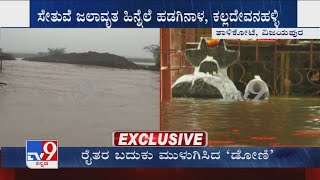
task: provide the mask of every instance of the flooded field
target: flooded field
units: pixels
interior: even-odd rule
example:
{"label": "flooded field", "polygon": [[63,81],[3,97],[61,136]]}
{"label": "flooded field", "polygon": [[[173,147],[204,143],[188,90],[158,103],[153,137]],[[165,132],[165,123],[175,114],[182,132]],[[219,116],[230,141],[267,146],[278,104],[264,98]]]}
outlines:
{"label": "flooded field", "polygon": [[0,81],[8,84],[0,87],[0,146],[23,146],[26,139],[58,139],[60,144],[66,146],[112,146],[111,135],[114,130],[159,130],[159,74],[155,72],[140,70],[123,70],[103,67],[74,65],[68,64],[33,62],[18,60],[16,61],[4,61],[3,65],[4,69],[0,74]]}

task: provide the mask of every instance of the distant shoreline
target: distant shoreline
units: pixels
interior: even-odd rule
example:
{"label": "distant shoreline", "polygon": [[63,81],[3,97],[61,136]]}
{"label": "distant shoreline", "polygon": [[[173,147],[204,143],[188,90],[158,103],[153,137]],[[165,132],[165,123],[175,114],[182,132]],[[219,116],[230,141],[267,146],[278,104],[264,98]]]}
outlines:
{"label": "distant shoreline", "polygon": [[0,53],[0,56],[1,60],[16,60],[16,59],[12,54],[8,53]]}
{"label": "distant shoreline", "polygon": [[[24,60],[29,61],[46,62],[63,63],[72,64],[87,65],[91,65],[109,67],[123,69],[145,70],[154,71],[159,71],[159,67],[154,66],[156,65],[150,64],[153,62],[138,62],[134,62],[120,56],[108,53],[100,53],[89,51],[90,52],[82,53],[68,53],[56,55],[50,55],[30,57],[26,57],[21,60]],[[132,58],[132,60],[136,59],[137,58]]]}

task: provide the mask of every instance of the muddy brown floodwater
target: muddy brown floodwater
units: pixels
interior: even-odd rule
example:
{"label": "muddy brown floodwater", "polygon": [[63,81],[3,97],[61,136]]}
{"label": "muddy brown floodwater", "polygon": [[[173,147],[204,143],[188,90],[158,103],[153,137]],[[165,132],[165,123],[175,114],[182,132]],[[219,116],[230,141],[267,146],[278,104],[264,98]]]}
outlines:
{"label": "muddy brown floodwater", "polygon": [[102,67],[73,65],[69,64],[51,63],[33,62],[18,60],[16,61],[4,61],[3,66],[3,70],[0,74],[0,82],[4,82],[8,85],[0,86],[0,146],[25,146],[25,139],[58,139],[61,146],[112,146],[111,138],[113,130],[158,130],[160,109],[159,104],[159,73],[141,70],[125,70]]}
{"label": "muddy brown floodwater", "polygon": [[162,104],[162,120],[161,125],[163,130],[204,130],[208,132],[209,136],[209,145],[214,146],[320,146],[320,97],[312,98],[305,97],[301,98],[286,98],[274,97],[268,100],[237,102],[208,99],[176,98],[170,102]]}

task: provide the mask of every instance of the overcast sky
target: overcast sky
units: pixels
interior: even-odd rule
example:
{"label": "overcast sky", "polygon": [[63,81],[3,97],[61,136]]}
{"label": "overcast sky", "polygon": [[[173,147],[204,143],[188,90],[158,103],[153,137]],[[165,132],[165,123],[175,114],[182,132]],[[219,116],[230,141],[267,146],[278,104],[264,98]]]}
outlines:
{"label": "overcast sky", "polygon": [[2,27],[1,32],[0,47],[4,49],[4,51],[11,52],[18,52],[29,53],[46,52],[48,48],[54,48],[61,47],[66,48],[67,52],[85,52],[90,51],[107,52],[127,57],[152,58],[152,55],[143,49],[143,47],[152,44],[159,44],[159,40],[160,34],[159,29],[81,29],[37,29],[19,28],[15,29],[11,28],[7,29]]}

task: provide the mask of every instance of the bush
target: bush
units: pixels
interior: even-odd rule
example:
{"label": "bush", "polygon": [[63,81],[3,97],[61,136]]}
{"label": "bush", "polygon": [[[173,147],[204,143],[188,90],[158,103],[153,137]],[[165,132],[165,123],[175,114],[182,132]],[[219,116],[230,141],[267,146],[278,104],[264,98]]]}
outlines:
{"label": "bush", "polygon": [[65,54],[66,53],[66,49],[64,48],[48,48],[48,55],[56,56]]}
{"label": "bush", "polygon": [[146,46],[143,48],[153,54],[154,60],[155,58],[155,64],[156,62],[155,66],[160,67],[160,46],[158,45],[148,45],[150,46]]}

